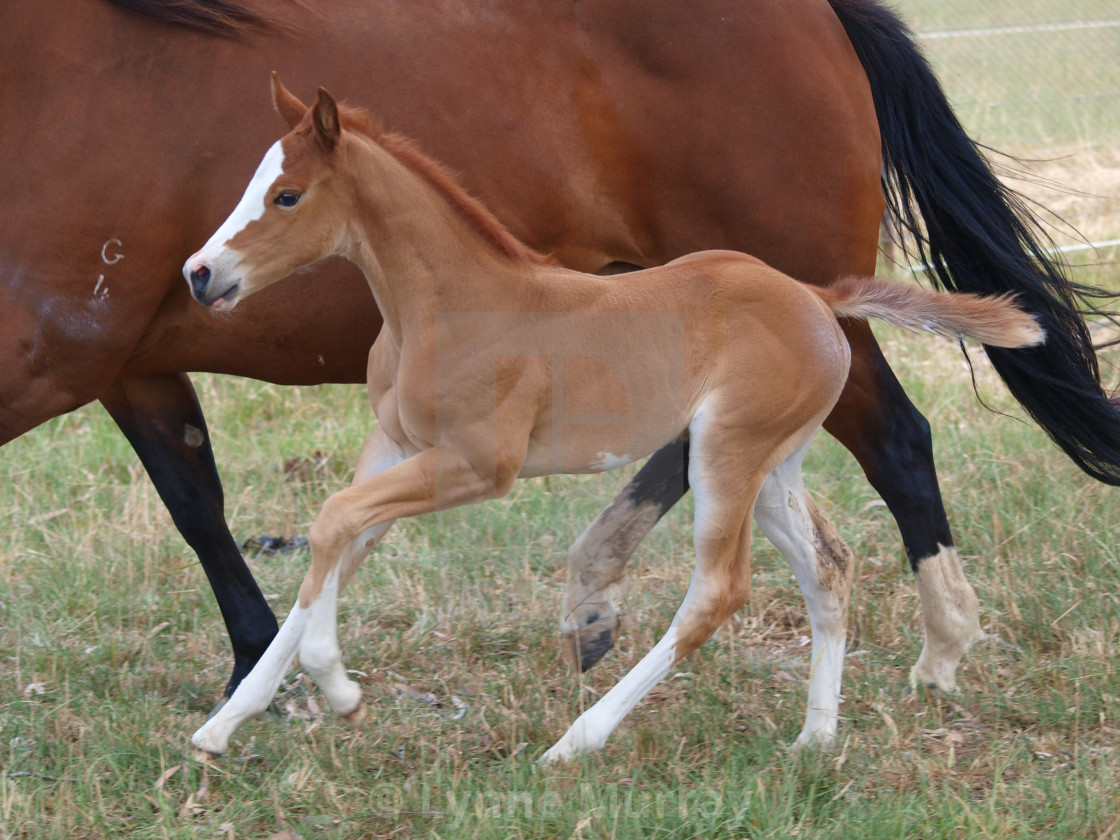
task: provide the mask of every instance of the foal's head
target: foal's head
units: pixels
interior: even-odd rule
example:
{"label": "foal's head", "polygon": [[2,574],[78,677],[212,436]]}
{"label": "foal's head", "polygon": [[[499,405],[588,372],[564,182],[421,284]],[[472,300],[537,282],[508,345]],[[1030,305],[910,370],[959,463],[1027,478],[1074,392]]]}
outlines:
{"label": "foal's head", "polygon": [[182,269],[196,300],[215,309],[230,309],[242,299],[279,280],[299,268],[338,252],[346,226],[341,202],[336,200],[339,183],[334,177],[342,135],[339,110],[331,95],[320,87],[316,103],[309,109],[287,90],[274,72],[272,78],[273,101],[278,112],[287,120],[292,130],[268,150],[236,208],[201,250],[189,258]]}

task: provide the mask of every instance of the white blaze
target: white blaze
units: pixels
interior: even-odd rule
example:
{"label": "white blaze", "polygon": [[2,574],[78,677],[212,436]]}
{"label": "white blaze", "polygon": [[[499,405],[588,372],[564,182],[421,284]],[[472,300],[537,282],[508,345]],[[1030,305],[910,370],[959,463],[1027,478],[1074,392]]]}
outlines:
{"label": "white blaze", "polygon": [[231,214],[195,256],[204,260],[217,256],[224,248],[227,243],[252,222],[261,218],[267,206],[266,201],[267,192],[283,171],[284,155],[281,144],[278,140],[266,153],[240,201]]}

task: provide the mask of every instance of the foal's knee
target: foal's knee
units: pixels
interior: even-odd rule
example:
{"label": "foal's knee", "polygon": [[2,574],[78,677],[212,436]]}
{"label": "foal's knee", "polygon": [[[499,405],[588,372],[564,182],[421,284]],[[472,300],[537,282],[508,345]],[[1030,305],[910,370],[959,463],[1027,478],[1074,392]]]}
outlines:
{"label": "foal's knee", "polygon": [[308,536],[313,558],[331,556],[337,553],[354,535],[345,506],[341,503],[336,494],[327,499],[311,527]]}

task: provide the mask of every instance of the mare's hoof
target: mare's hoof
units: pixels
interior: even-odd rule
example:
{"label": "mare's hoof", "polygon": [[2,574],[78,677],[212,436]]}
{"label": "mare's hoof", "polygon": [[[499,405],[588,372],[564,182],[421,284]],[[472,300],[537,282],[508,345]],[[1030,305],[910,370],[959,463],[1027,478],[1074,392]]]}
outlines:
{"label": "mare's hoof", "polygon": [[568,635],[569,651],[573,665],[585,672],[600,660],[614,645],[617,640],[620,623],[617,614],[601,619],[578,631]]}

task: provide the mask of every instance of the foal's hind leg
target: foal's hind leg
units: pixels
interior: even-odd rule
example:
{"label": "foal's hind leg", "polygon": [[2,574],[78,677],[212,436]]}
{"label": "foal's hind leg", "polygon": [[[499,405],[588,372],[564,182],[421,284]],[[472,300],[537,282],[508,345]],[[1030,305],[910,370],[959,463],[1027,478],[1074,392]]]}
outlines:
{"label": "foal's hind leg", "polygon": [[[625,715],[682,659],[710,638],[728,617],[746,601],[750,591],[750,515],[765,476],[764,463],[784,441],[745,440],[734,431],[755,428],[757,424],[718,409],[717,397],[710,397],[706,407],[697,412],[690,425],[692,451],[688,477],[695,496],[694,544],[697,564],[684,599],[665,635],[643,659],[591,708],[578,717],[561,739],[541,757],[543,763],[569,759],[581,752],[600,748]],[[815,422],[796,432],[784,446],[799,446],[811,435]]]}
{"label": "foal's hind leg", "polygon": [[580,715],[558,742],[543,755],[540,761],[546,764],[570,759],[582,752],[602,748],[610,734],[634,706],[667,675],[674,665],[710,638],[723,622],[746,601],[750,590],[750,505],[762,480],[756,478],[746,491],[725,497],[697,492],[695,538],[697,564],[683,602],[666,633],[648,654],[590,709]]}
{"label": "foal's hind leg", "polygon": [[911,673],[911,684],[954,690],[956,669],[965,651],[984,635],[979,623],[979,601],[964,575],[952,537],[937,482],[928,421],[913,407],[882,355],[866,322],[841,322],[852,348],[852,365],[848,382],[835,409],[825,422],[825,428],[855,455],[870,481],[895,517],[915,576],[921,603],[926,645]]}
{"label": "foal's hind leg", "polygon": [[802,480],[801,467],[808,447],[808,442],[773,471],[764,485],[755,507],[754,516],[762,531],[790,563],[808,606],[812,631],[812,649],[808,703],[804,726],[795,744],[806,745],[831,742],[837,730],[842,671],[846,644],[847,612],[854,570],[854,556],[807,493]]}
{"label": "foal's hind leg", "polygon": [[[896,520],[915,576],[922,609],[926,645],[911,673],[911,682],[949,690],[955,688],[955,671],[967,648],[984,635],[979,624],[978,598],[965,577],[953,540],[938,486],[928,422],[910,402],[881,353],[866,322],[842,322],[852,348],[852,369],[841,399],[825,422],[825,428],[853,453]],[[688,443],[677,443],[658,452],[585,532],[569,552],[568,589],[562,628],[584,671],[610,649],[618,622],[617,610],[606,595],[605,588],[623,576],[626,562],[648,530],[689,489],[682,464],[687,464]]]}
{"label": "foal's hind leg", "polygon": [[619,624],[618,609],[607,593],[607,588],[623,576],[627,562],[641,541],[657,522],[681,497],[688,488],[687,476],[688,448],[686,436],[656,452],[611,503],[588,527],[569,550],[567,590],[561,622],[561,629],[568,641],[574,663],[584,671],[591,667],[613,646]]}

